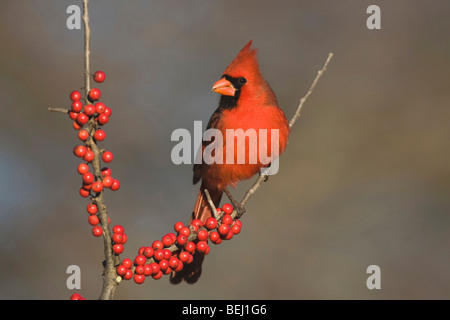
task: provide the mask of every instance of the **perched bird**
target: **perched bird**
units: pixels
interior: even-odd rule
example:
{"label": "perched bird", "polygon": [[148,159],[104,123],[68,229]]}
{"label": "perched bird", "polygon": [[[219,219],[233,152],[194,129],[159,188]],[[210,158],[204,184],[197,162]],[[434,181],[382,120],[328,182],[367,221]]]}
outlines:
{"label": "perched bird", "polygon": [[[234,186],[240,181],[249,179],[259,172],[262,168],[268,166],[271,159],[277,157],[285,150],[290,130],[288,121],[285,115],[278,105],[276,97],[270,86],[261,74],[256,55],[256,49],[251,49],[252,41],[249,41],[225,70],[221,78],[213,85],[212,90],[222,95],[218,107],[210,118],[207,129],[214,128],[222,131],[223,141],[223,147],[215,151],[215,157],[223,157],[223,164],[217,163],[208,164],[204,162],[194,165],[193,183],[195,184],[201,180],[201,185],[190,221],[194,219],[199,219],[204,222],[212,213],[204,192],[207,189],[215,206],[218,208],[225,188],[230,185]],[[257,143],[251,147],[249,138],[245,138],[244,143],[236,138],[234,142],[234,163],[227,163],[227,150],[226,145],[231,142],[226,140],[227,134],[226,129],[241,129],[245,132],[249,129],[253,129],[257,132],[262,129],[267,129],[267,142],[262,144]],[[200,276],[204,256],[200,254],[195,254],[193,262],[186,265],[180,272],[171,274],[171,283],[178,283],[183,279],[188,283],[195,283]],[[271,129],[278,129],[278,149],[271,153]],[[242,151],[245,155],[245,163],[238,163],[238,153]],[[202,153],[212,141],[203,141],[201,148]],[[269,155],[269,161],[260,158],[260,154]],[[249,161],[252,157],[258,161]]]}

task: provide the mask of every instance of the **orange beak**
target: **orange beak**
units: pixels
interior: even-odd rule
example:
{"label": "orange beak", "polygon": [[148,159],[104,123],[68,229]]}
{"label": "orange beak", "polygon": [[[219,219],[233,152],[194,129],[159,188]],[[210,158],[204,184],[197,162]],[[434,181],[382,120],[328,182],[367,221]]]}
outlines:
{"label": "orange beak", "polygon": [[222,78],[219,80],[213,85],[212,90],[220,94],[230,96],[234,96],[236,91],[236,90],[230,81],[229,81],[224,78]]}

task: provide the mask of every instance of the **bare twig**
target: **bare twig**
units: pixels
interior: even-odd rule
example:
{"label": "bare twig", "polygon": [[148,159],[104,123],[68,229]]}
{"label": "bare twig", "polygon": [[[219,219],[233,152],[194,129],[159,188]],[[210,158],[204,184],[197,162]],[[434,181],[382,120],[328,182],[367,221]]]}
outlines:
{"label": "bare twig", "polygon": [[[318,82],[320,78],[326,70],[329,63],[333,57],[333,53],[329,53],[328,57],[323,66],[321,70],[318,71],[317,75],[309,89],[306,94],[302,97],[295,113],[289,123],[289,127],[292,128],[296,121],[300,116],[302,107],[306,101],[313,91]],[[256,191],[260,187],[261,183],[267,179],[268,175],[263,173],[260,176],[252,186],[250,189],[248,189],[239,205],[243,207],[248,200]],[[239,215],[236,217],[238,218],[243,214]]]}
{"label": "bare twig", "polygon": [[218,216],[216,208],[212,200],[208,190],[206,189],[205,188],[204,192],[206,196],[208,204],[209,204],[213,213],[215,218],[218,219],[219,216]]}
{"label": "bare twig", "polygon": [[53,108],[49,107],[48,110],[48,111],[52,112],[67,113],[69,112],[69,109],[61,108]]}

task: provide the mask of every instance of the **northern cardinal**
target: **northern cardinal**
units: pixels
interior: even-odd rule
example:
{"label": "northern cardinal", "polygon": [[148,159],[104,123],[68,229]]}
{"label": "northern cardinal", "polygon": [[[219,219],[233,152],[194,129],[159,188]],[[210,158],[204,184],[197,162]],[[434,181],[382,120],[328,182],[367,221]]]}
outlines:
{"label": "northern cardinal", "polygon": [[[207,129],[214,128],[222,131],[223,141],[223,149],[218,150],[222,152],[223,164],[214,163],[210,164],[203,163],[194,165],[193,184],[202,180],[200,188],[190,221],[194,219],[199,219],[203,222],[213,215],[204,193],[205,188],[209,191],[212,200],[218,208],[225,188],[230,185],[234,186],[241,180],[249,179],[259,172],[261,168],[268,166],[268,162],[264,160],[264,165],[260,160],[259,154],[269,154],[271,159],[279,156],[285,149],[290,131],[288,122],[283,111],[279,108],[275,94],[260,72],[255,49],[250,48],[253,41],[249,41],[225,70],[221,78],[213,85],[212,90],[222,95],[218,107],[210,118]],[[226,129],[241,129],[245,131],[252,128],[258,132],[261,129],[267,129],[267,143],[251,149],[248,142],[243,145],[238,145],[235,140],[234,164],[226,164]],[[184,269],[177,273],[172,272],[171,281],[174,285],[184,279],[187,283],[195,283],[200,276],[204,255],[195,253],[193,262],[185,265]],[[279,134],[278,149],[271,155],[271,140],[270,135],[271,129],[278,129]],[[237,164],[237,152],[245,152],[245,164]],[[249,160],[258,149],[257,163],[250,164]],[[211,141],[203,141],[202,153]],[[267,150],[258,150],[260,147]]]}

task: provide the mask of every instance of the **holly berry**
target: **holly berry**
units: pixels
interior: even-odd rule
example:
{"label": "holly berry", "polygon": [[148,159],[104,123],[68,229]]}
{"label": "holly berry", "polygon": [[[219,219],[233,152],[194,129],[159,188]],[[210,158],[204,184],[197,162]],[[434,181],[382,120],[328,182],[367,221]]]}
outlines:
{"label": "holly berry", "polygon": [[88,139],[89,135],[88,131],[83,129],[78,132],[78,138],[83,141],[86,141]]}
{"label": "holly berry", "polygon": [[222,236],[226,236],[230,230],[230,226],[227,224],[221,224],[218,229],[219,234]]}
{"label": "holly berry", "polygon": [[79,113],[73,112],[74,111],[69,111],[68,114],[69,114],[69,118],[73,120],[77,120],[75,119],[77,118]]}
{"label": "holly berry", "polygon": [[81,98],[81,93],[78,91],[72,91],[70,94],[70,100],[75,101],[79,101]]}
{"label": "holly berry", "polygon": [[88,95],[88,96],[91,101],[95,101],[100,99],[101,95],[101,91],[97,88],[92,88],[94,89],[91,89]]}
{"label": "holly berry", "polygon": [[84,300],[84,299],[81,294],[77,293],[75,293],[71,295],[70,300]]}
{"label": "holly berry", "polygon": [[98,141],[102,141],[106,138],[106,134],[104,130],[100,129],[99,129],[95,131],[94,135],[94,139]]}
{"label": "holly berry", "polygon": [[168,247],[172,245],[174,241],[173,240],[172,236],[171,236],[168,234],[166,235],[162,238],[162,242],[165,247]]}
{"label": "holly berry", "polygon": [[164,251],[161,249],[156,249],[154,252],[153,257],[156,261],[160,261],[164,259],[165,257]]}
{"label": "holly berry", "polygon": [[205,227],[210,230],[212,230],[216,228],[217,228],[218,223],[216,219],[217,218],[211,217],[209,217],[205,222]]}
{"label": "holly berry", "polygon": [[190,234],[190,229],[187,227],[183,227],[179,230],[179,234],[181,235],[185,235],[187,238]]}
{"label": "holly berry", "polygon": [[113,153],[109,151],[105,151],[102,155],[102,160],[106,163],[108,163],[112,161],[113,159]]}
{"label": "holly berry", "polygon": [[119,225],[115,225],[112,230],[114,234],[115,233],[122,233],[122,234],[124,233],[124,229],[123,226]]}
{"label": "holly berry", "polygon": [[222,219],[222,223],[225,224],[230,225],[233,221],[233,219],[230,214],[224,214]]}
{"label": "holly berry", "polygon": [[199,231],[198,231],[197,235],[197,239],[201,241],[206,241],[208,238],[208,231],[203,229]]}
{"label": "holly berry", "polygon": [[143,266],[145,265],[140,265],[136,266],[135,270],[135,274],[144,274],[145,267]]}
{"label": "holly berry", "polygon": [[134,264],[137,265],[142,265],[146,262],[147,258],[143,255],[140,254],[136,256],[134,260]]}
{"label": "holly berry", "polygon": [[127,269],[126,273],[123,277],[123,279],[128,280],[130,280],[134,275],[131,269]]}
{"label": "holly berry", "polygon": [[171,251],[168,249],[163,249],[164,257],[165,259],[169,260],[172,255]]}
{"label": "holly berry", "polygon": [[189,261],[191,254],[188,252],[184,251],[179,254],[179,260],[185,263]]}
{"label": "holly berry", "polygon": [[155,250],[158,249],[162,249],[164,248],[164,244],[160,241],[159,240],[155,240],[152,244],[152,246]]}
{"label": "holly berry", "polygon": [[102,183],[105,188],[110,188],[113,184],[114,179],[110,176],[105,176],[104,178],[103,176]]}
{"label": "holly berry", "polygon": [[177,222],[176,224],[175,222],[174,228],[175,232],[179,233],[177,232],[181,231],[179,230],[184,227],[184,224],[181,222]]}
{"label": "holly berry", "polygon": [[106,107],[104,103],[100,102],[97,102],[95,105],[95,111],[99,114],[103,113],[104,112]]}
{"label": "holly berry", "polygon": [[90,172],[87,172],[83,174],[82,178],[84,183],[87,184],[92,184],[94,181],[94,177],[95,179],[94,175]]}
{"label": "holly berry", "polygon": [[101,83],[105,81],[106,76],[104,72],[102,71],[96,71],[93,75],[94,82],[95,80],[97,83]]}
{"label": "holly berry", "polygon": [[76,120],[77,124],[79,124],[81,126],[85,125],[89,120],[89,117],[84,113],[79,113]]}
{"label": "holly berry", "polygon": [[81,126],[80,126],[75,120],[73,123],[73,127],[75,130],[79,130],[83,127]]}
{"label": "holly berry", "polygon": [[160,271],[156,274],[152,275],[152,278],[156,280],[160,279],[162,277],[163,273],[164,272]]}
{"label": "holly berry", "polygon": [[144,275],[146,276],[150,276],[152,273],[152,269],[150,265],[151,264],[145,264],[144,267]]}
{"label": "holly berry", "polygon": [[188,239],[189,238],[185,235],[184,235],[181,234],[177,236],[177,240],[176,240],[179,245],[185,245],[187,243]]}
{"label": "holly berry", "polygon": [[222,206],[222,210],[227,214],[231,214],[233,211],[233,206],[231,204],[227,203],[226,203]]}
{"label": "holly berry", "polygon": [[114,233],[112,237],[113,242],[117,244],[121,244],[123,240],[123,234],[121,233]]}
{"label": "holly berry", "polygon": [[86,147],[81,145],[78,145],[74,147],[73,151],[74,155],[81,158],[82,157],[84,157],[87,151]]}
{"label": "holly berry", "polygon": [[98,116],[97,120],[99,124],[104,125],[108,123],[109,121],[109,116],[104,113],[103,113]]}
{"label": "holly berry", "polygon": [[160,270],[164,272],[165,270],[166,272],[167,268],[169,268],[169,261],[165,259],[163,259],[159,262]]}
{"label": "holly berry", "polygon": [[76,113],[78,113],[82,111],[83,107],[83,106],[82,102],[78,100],[79,101],[76,101],[72,102],[71,106],[71,110]]}
{"label": "holly berry", "polygon": [[86,197],[85,198],[89,196],[90,194],[89,190],[87,190],[82,187],[83,188],[80,188],[79,193],[82,197]]}
{"label": "holly berry", "polygon": [[97,215],[89,215],[88,219],[88,223],[93,226],[95,226],[99,224],[99,217],[98,219]]}
{"label": "holly berry", "polygon": [[120,264],[116,269],[116,273],[120,276],[124,276],[126,274],[127,270],[127,268],[122,264]]}
{"label": "holly berry", "polygon": [[127,258],[122,261],[122,265],[126,267],[128,269],[130,269],[132,266],[133,265],[131,259]]}
{"label": "holly berry", "polygon": [[153,262],[149,264],[151,265],[150,266],[152,270],[152,275],[155,275],[159,273],[160,271],[160,267],[158,263],[154,262]]}
{"label": "holly berry", "polygon": [[86,162],[90,162],[94,159],[95,155],[93,151],[89,150],[88,149],[84,157],[83,158]]}
{"label": "holly berry", "polygon": [[103,229],[99,226],[95,226],[92,228],[92,232],[94,236],[99,237],[103,234]]}
{"label": "holly berry", "polygon": [[97,205],[93,203],[89,203],[87,207],[87,212],[92,215],[96,214],[98,211]]}
{"label": "holly berry", "polygon": [[97,181],[92,184],[92,191],[97,192],[95,193],[99,193],[103,190],[103,186],[102,182],[98,181]]}
{"label": "holly berry", "polygon": [[207,241],[199,241],[196,246],[196,251],[200,253],[205,253],[207,251],[208,245],[206,242]]}
{"label": "holly berry", "polygon": [[174,256],[172,256],[169,261],[169,267],[173,269],[176,269],[178,266],[180,262],[178,258]]}
{"label": "holly berry", "polygon": [[220,235],[217,231],[214,231],[210,233],[209,237],[211,241],[212,242],[216,244],[219,244],[217,243],[220,239],[221,242]]}
{"label": "holly berry", "polygon": [[133,278],[135,283],[137,284],[141,284],[144,283],[145,279],[145,275],[143,274],[135,274]]}
{"label": "holly berry", "polygon": [[241,229],[241,226],[237,224],[233,224],[231,228],[231,232],[232,230],[233,234],[237,234],[236,235],[240,233]]}
{"label": "holly berry", "polygon": [[115,179],[114,179],[112,184],[110,188],[111,188],[112,191],[116,191],[120,188],[120,184],[119,180]]}
{"label": "holly berry", "polygon": [[111,176],[112,173],[110,168],[104,167],[106,168],[102,168],[101,173],[102,171],[102,176]]}
{"label": "holly berry", "polygon": [[111,108],[107,107],[106,107],[103,113],[105,115],[108,117],[109,117],[111,116],[112,112]]}
{"label": "holly berry", "polygon": [[84,113],[89,116],[90,116],[94,115],[96,110],[95,111],[95,107],[91,104],[89,104],[84,107]]}
{"label": "holly berry", "polygon": [[119,254],[123,253],[124,249],[124,248],[123,244],[119,244],[117,243],[113,245],[112,249],[115,254]]}
{"label": "holly berry", "polygon": [[154,253],[154,249],[153,248],[148,246],[149,247],[145,247],[143,251],[143,255],[147,257],[147,258],[151,258],[152,257]]}
{"label": "holly berry", "polygon": [[196,246],[194,242],[190,241],[188,242],[187,242],[185,246],[185,250],[191,254],[193,254],[195,252]]}
{"label": "holly berry", "polygon": [[199,219],[194,219],[191,224],[192,225],[198,228],[204,227],[203,226],[203,224],[201,220]]}
{"label": "holly berry", "polygon": [[78,165],[77,169],[78,173],[82,175],[89,171],[89,166],[87,164],[83,163],[82,163]]}

